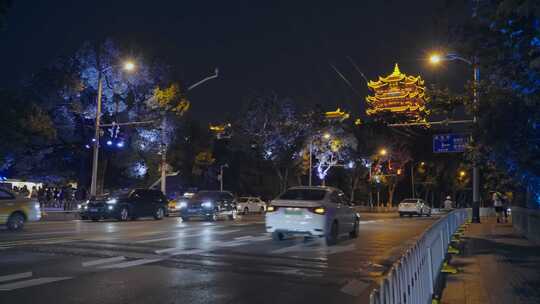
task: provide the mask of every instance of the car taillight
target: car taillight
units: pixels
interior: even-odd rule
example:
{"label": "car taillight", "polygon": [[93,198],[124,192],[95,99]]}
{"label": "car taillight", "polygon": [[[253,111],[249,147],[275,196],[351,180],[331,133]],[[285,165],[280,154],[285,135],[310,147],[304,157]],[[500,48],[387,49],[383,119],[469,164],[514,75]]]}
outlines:
{"label": "car taillight", "polygon": [[321,214],[319,215],[325,214],[326,210],[324,207],[317,207],[313,208],[308,209],[315,214]]}
{"label": "car taillight", "polygon": [[270,205],[266,208],[266,212],[274,212],[278,210],[278,207]]}

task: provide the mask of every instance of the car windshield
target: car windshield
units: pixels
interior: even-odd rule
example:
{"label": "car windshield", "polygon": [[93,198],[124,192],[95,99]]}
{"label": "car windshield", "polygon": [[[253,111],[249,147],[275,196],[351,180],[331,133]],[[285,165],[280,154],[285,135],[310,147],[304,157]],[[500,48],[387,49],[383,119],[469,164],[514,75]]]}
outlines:
{"label": "car windshield", "polygon": [[289,189],[279,197],[279,199],[286,200],[303,200],[316,201],[321,200],[325,197],[326,191],[327,190],[317,189]]}
{"label": "car windshield", "polygon": [[404,200],[400,203],[405,203],[414,204],[418,203],[418,200],[414,199],[407,199],[409,200]]}

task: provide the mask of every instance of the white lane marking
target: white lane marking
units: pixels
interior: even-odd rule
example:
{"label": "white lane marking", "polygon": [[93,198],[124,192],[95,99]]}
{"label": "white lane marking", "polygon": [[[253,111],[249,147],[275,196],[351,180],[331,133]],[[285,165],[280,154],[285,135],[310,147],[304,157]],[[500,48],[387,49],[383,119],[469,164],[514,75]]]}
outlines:
{"label": "white lane marking", "polygon": [[289,252],[294,251],[301,251],[306,249],[305,246],[311,243],[300,243],[298,244],[286,247],[279,249],[274,250],[269,253],[274,254],[280,254]]}
{"label": "white lane marking", "polygon": [[354,250],[355,249],[355,245],[354,244],[350,244],[348,245],[340,245],[329,247],[326,248],[326,252],[328,255],[340,253]]}
{"label": "white lane marking", "polygon": [[369,285],[369,283],[364,282],[354,279],[345,284],[341,289],[341,292],[348,294],[355,297],[360,295]]}
{"label": "white lane marking", "polygon": [[186,255],[199,254],[204,253],[208,251],[207,249],[191,249],[173,248],[167,248],[169,249],[160,250],[156,250],[157,255],[158,254],[167,254],[172,256],[175,255]]}
{"label": "white lane marking", "polygon": [[197,237],[204,236],[210,234],[219,235],[223,235],[240,231],[241,230],[237,229],[235,230],[219,231],[205,232],[201,232],[194,234],[185,234],[168,237],[153,239],[151,239],[136,241],[136,243],[150,243],[163,241],[167,240],[171,240],[185,238]]}
{"label": "white lane marking", "polygon": [[151,263],[162,261],[164,259],[140,259],[138,260],[134,260],[118,264],[109,265],[98,267],[101,269],[117,269],[138,266]]}
{"label": "white lane marking", "polygon": [[83,262],[82,265],[83,267],[87,267],[111,263],[122,261],[126,259],[124,256],[116,256],[118,257],[106,258],[91,261]]}
{"label": "white lane marking", "polygon": [[8,275],[0,276],[0,282],[4,282],[9,281],[20,279],[27,278],[32,276],[32,272],[23,272],[25,273],[20,273]]}
{"label": "white lane marking", "polygon": [[0,285],[0,291],[9,291],[23,288],[35,286],[54,282],[59,281],[71,279],[73,277],[44,277],[40,278],[32,279],[5,284]]}
{"label": "white lane marking", "polygon": [[217,247],[235,247],[239,246],[246,245],[252,242],[256,242],[269,240],[272,238],[267,235],[264,235],[256,237],[254,236],[249,236],[239,237],[232,241],[214,241],[209,243],[209,249],[193,249],[187,250],[180,247],[176,247],[157,250],[154,252],[157,254],[180,255],[178,254],[198,254],[210,251]]}
{"label": "white lane marking", "polygon": [[283,248],[271,251],[270,254],[281,254],[291,252],[320,252],[324,254],[329,255],[350,251],[355,250],[355,244],[343,245],[337,245],[329,247],[324,245],[320,246],[309,246],[309,244],[314,244],[315,242],[309,243],[301,243]]}

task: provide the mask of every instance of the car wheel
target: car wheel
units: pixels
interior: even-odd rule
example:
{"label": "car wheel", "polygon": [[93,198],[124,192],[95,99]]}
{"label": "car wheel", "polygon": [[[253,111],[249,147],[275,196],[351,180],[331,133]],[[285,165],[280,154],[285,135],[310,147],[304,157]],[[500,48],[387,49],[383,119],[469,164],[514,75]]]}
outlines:
{"label": "car wheel", "polygon": [[189,217],[181,217],[182,221],[185,222],[189,221]]}
{"label": "car wheel", "polygon": [[155,220],[159,220],[163,219],[165,213],[163,208],[161,207],[159,207],[156,211],[154,215],[154,218]]}
{"label": "car wheel", "polygon": [[339,235],[339,231],[338,222],[336,221],[334,221],[331,226],[331,228],[329,232],[326,236],[325,238],[327,246],[331,246],[336,244],[338,240]]}
{"label": "car wheel", "polygon": [[283,233],[281,232],[272,232],[272,240],[277,241],[282,241],[284,238],[285,237]]}
{"label": "car wheel", "polygon": [[130,217],[129,211],[127,207],[122,207],[120,211],[119,218],[120,221],[127,221],[131,218]]}
{"label": "car wheel", "polygon": [[218,216],[217,213],[214,213],[208,217],[208,220],[211,221],[216,221],[218,220]]}
{"label": "car wheel", "polygon": [[400,212],[399,215],[401,217],[405,216],[404,215],[404,214]]}
{"label": "car wheel", "polygon": [[95,217],[93,217],[92,216],[91,221],[95,222],[99,221],[99,218]]}
{"label": "car wheel", "polygon": [[243,213],[245,215],[247,215],[249,212],[249,208],[247,207],[245,207]]}
{"label": "car wheel", "polygon": [[264,207],[260,207],[260,213],[263,214],[264,214],[265,210],[265,208]]}
{"label": "car wheel", "polygon": [[229,214],[229,219],[231,220],[235,220],[237,217],[237,212],[236,210],[232,210],[232,212],[230,216]]}
{"label": "car wheel", "polygon": [[349,237],[352,238],[357,238],[359,234],[359,220],[360,219],[356,218],[354,224],[353,230],[349,233]]}
{"label": "car wheel", "polygon": [[12,231],[17,231],[21,230],[24,226],[24,217],[22,214],[18,213],[13,213],[9,218],[7,222],[7,228]]}

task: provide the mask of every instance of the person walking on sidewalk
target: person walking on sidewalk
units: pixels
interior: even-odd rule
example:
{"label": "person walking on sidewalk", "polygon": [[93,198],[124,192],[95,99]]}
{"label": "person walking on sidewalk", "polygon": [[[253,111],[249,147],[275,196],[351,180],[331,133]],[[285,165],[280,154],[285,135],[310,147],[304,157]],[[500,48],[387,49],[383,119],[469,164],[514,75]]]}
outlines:
{"label": "person walking on sidewalk", "polygon": [[493,207],[494,206],[497,218],[497,223],[503,222],[502,221],[503,204],[502,199],[500,193],[496,192],[494,192],[492,196],[493,203]]}

